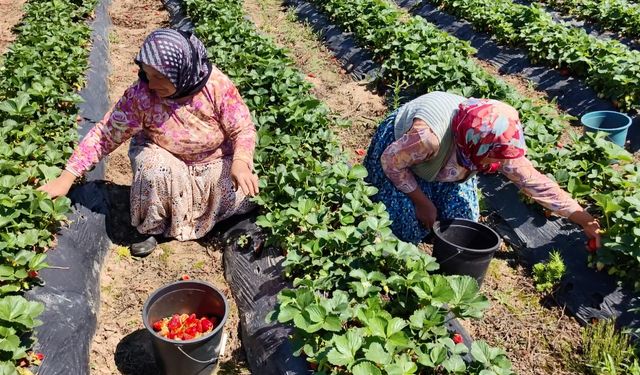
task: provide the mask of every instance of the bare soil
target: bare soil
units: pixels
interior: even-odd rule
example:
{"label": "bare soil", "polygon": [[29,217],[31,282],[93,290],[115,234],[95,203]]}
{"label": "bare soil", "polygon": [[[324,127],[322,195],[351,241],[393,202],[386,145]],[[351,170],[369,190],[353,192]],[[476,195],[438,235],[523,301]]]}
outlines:
{"label": "bare soil", "polygon": [[362,152],[366,149],[375,130],[387,111],[383,97],[369,89],[367,82],[353,81],[326,47],[317,38],[311,28],[296,21],[295,15],[282,6],[282,2],[278,0],[244,0],[244,10],[262,33],[272,38],[277,45],[286,49],[298,68],[314,86],[312,93],[326,104],[335,115],[350,122],[350,127],[337,127],[333,129],[344,149],[350,156],[352,161],[357,162],[362,159]]}
{"label": "bare soil", "polygon": [[18,24],[23,15],[23,7],[26,1],[27,0],[0,0],[0,9],[2,9],[2,17],[0,17],[0,54],[4,54],[9,44],[15,40],[15,35],[12,30],[14,26]]}
{"label": "bare soil", "polygon": [[493,345],[504,348],[512,362],[515,372],[520,375],[543,375],[548,374],[559,375],[580,374],[573,370],[574,364],[580,362],[579,352],[581,341],[580,326],[575,319],[566,315],[563,308],[550,297],[543,297],[536,291],[531,277],[524,268],[511,258],[515,255],[510,251],[499,253],[491,263],[481,290],[491,300],[491,306],[485,313],[481,320],[464,322],[466,327],[473,338],[477,340],[482,339]]}
{"label": "bare soil", "polygon": [[[163,243],[149,256],[143,259],[134,258],[129,255],[128,245],[144,239],[130,224],[129,203],[129,191],[132,178],[131,166],[127,155],[128,141],[111,154],[107,161],[106,178],[112,204],[108,228],[113,245],[105,260],[101,276],[101,302],[96,333],[91,347],[90,360],[93,374],[115,374],[156,375],[158,371],[150,352],[149,335],[144,329],[141,314],[143,303],[151,292],[165,284],[178,280],[183,275],[210,282],[219,288],[229,300],[230,312],[225,328],[228,338],[224,355],[220,360],[219,374],[249,374],[239,339],[239,315],[230,290],[224,279],[222,253],[219,248],[205,240],[180,242],[174,241]],[[137,79],[137,67],[133,61],[145,37],[154,29],[168,26],[168,16],[160,0],[112,0],[110,11],[113,25],[109,35],[111,72],[109,79],[111,103],[116,102],[127,88]]]}

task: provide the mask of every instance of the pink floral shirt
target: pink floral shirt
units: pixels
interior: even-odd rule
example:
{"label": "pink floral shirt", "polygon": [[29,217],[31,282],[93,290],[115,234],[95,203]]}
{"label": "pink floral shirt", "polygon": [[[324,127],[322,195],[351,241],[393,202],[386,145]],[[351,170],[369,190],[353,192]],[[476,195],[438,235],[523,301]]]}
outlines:
{"label": "pink floral shirt", "polygon": [[[412,128],[402,137],[388,146],[381,158],[381,164],[386,175],[399,190],[407,194],[418,188],[417,179],[409,167],[430,159],[436,155],[439,149],[439,140],[426,123],[417,121]],[[526,194],[535,200],[544,207],[562,216],[568,217],[575,211],[581,210],[581,206],[566,192],[559,187],[555,182],[535,169],[531,162],[525,156],[514,159],[508,159],[501,163],[499,171],[515,184]],[[455,144],[445,164],[436,177],[437,182],[453,182],[463,180],[468,177],[470,171],[458,163]]]}
{"label": "pink floral shirt", "polygon": [[149,89],[146,83],[139,81],[127,89],[121,98],[105,116],[82,140],[67,163],[66,170],[79,177],[121,144],[136,134],[143,135],[188,164],[205,164],[223,157],[231,157],[235,160],[243,160],[252,168],[256,136],[256,130],[249,111],[236,88],[228,77],[214,67],[207,85],[197,94],[185,102],[180,103],[175,100],[161,98]]}

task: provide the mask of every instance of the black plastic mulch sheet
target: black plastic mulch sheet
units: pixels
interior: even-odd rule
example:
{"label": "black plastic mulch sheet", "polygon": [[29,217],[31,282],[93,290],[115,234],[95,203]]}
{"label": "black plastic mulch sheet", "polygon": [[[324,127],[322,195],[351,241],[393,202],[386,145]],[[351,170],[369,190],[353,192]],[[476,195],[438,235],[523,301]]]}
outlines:
{"label": "black plastic mulch sheet", "polygon": [[493,211],[498,214],[503,223],[495,228],[518,252],[522,261],[529,267],[548,258],[549,252],[555,249],[559,250],[565,262],[567,270],[566,275],[562,280],[555,298],[560,305],[564,305],[581,323],[586,324],[595,319],[617,318],[617,325],[632,328],[640,328],[640,314],[629,311],[640,305],[640,301],[637,294],[627,287],[619,286],[615,278],[605,273],[587,267],[587,253],[585,246],[587,240],[580,228],[563,218],[546,218],[540,209],[526,204],[520,199],[517,187],[499,176],[481,176],[480,185],[486,201]]}
{"label": "black plastic mulch sheet", "polygon": [[[524,263],[529,266],[546,259],[551,249],[559,249],[567,265],[567,274],[555,298],[562,305],[566,305],[569,312],[584,324],[594,318],[599,319],[616,317],[619,325],[640,328],[640,315],[628,311],[640,304],[635,293],[629,289],[617,285],[615,278],[587,267],[586,239],[580,229],[563,218],[548,219],[535,207],[527,205],[519,198],[517,188],[498,176],[483,176],[480,185],[492,211],[499,216],[502,223],[496,228],[503,237],[518,250]],[[540,88],[545,89],[575,114],[587,111],[612,109],[611,104],[598,98],[593,91],[577,80],[563,77],[548,68],[531,66],[523,53],[517,50],[499,46],[487,36],[475,33],[469,23],[462,22],[424,3],[416,12],[439,27],[460,39],[469,40],[478,51],[478,56],[500,66],[505,73],[517,73],[533,80]],[[302,20],[308,21],[311,13],[319,25],[311,24],[317,32],[327,28],[340,33],[339,28],[329,25],[327,19],[312,5],[302,0],[287,0]],[[400,0],[399,5],[410,8],[417,0]],[[341,38],[354,40],[350,33],[342,33]],[[334,45],[328,43],[330,50],[334,53],[346,54],[341,50],[333,52]],[[358,60],[352,59],[348,63],[358,65]],[[366,66],[365,60],[359,60]]]}
{"label": "black plastic mulch sheet", "polygon": [[[95,183],[89,183],[75,188],[69,196],[73,203],[73,209],[69,217],[70,224],[58,233],[56,247],[47,253],[47,263],[55,267],[42,270],[40,276],[44,283],[25,294],[28,299],[43,302],[46,308],[39,318],[44,323],[34,331],[37,339],[35,350],[45,354],[45,359],[38,370],[43,375],[62,375],[89,374],[89,351],[97,320],[96,315],[99,305],[99,278],[101,265],[110,243],[105,230],[108,201],[106,191]],[[102,0],[97,7],[92,25],[92,47],[89,60],[90,69],[87,73],[87,86],[80,92],[85,101],[80,106],[80,114],[83,119],[79,131],[82,136],[102,117],[109,107],[107,91],[108,57],[108,29],[110,22],[107,11],[110,0]],[[99,166],[87,176],[89,180],[102,178],[105,167]]]}
{"label": "black plastic mulch sheet", "polygon": [[284,257],[281,250],[269,247],[263,247],[264,236],[255,223],[255,215],[248,215],[243,218],[234,218],[221,225],[223,232],[220,237],[224,245],[224,261],[225,277],[233,293],[239,311],[242,347],[245,352],[252,374],[277,375],[293,375],[311,373],[305,358],[293,356],[294,351],[289,337],[293,332],[292,326],[267,322],[267,316],[276,306],[278,292],[292,286],[282,279]]}

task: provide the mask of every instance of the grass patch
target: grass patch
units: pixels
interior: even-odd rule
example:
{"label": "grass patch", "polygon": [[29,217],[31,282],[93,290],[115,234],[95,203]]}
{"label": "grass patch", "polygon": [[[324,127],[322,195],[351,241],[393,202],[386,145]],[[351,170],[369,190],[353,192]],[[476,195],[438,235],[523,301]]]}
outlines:
{"label": "grass patch", "polygon": [[162,252],[159,257],[160,261],[164,264],[167,265],[169,262],[170,257],[174,254],[174,251],[169,244],[160,244],[159,246]]}
{"label": "grass patch", "polygon": [[581,372],[585,374],[594,375],[640,375],[640,366],[638,362],[637,349],[630,341],[628,334],[615,330],[615,322],[612,320],[602,320],[583,328],[582,335],[582,342],[583,362]]}
{"label": "grass patch", "polygon": [[122,246],[117,246],[115,250],[116,255],[121,259],[126,258],[130,258],[131,256],[130,250],[128,247]]}

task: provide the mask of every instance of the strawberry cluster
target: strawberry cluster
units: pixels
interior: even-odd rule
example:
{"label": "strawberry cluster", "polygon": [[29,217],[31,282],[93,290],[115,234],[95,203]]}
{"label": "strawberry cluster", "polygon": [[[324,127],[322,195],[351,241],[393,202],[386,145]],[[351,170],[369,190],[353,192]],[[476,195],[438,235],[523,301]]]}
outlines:
{"label": "strawberry cluster", "polygon": [[189,340],[201,337],[203,335],[212,331],[217,326],[217,320],[215,317],[207,318],[208,317],[197,318],[195,314],[175,314],[171,317],[164,318],[153,323],[152,327],[158,334],[169,339],[180,340]]}

